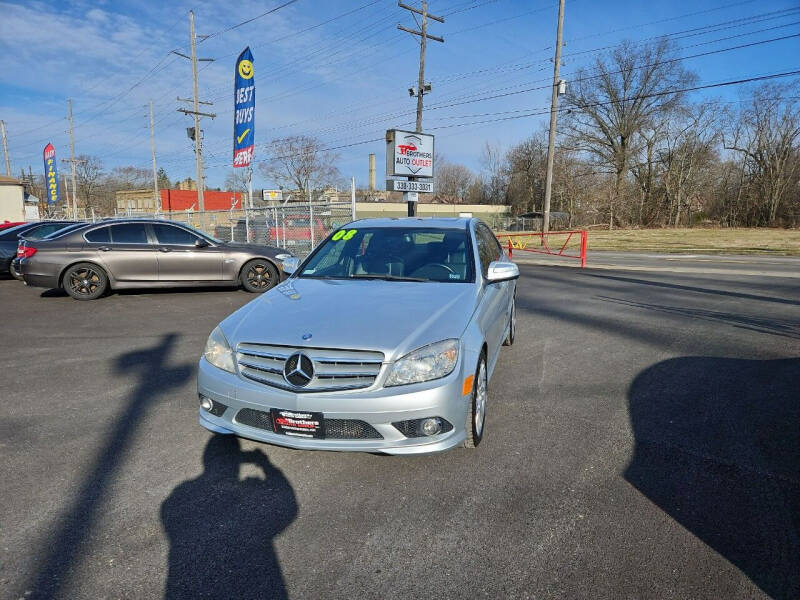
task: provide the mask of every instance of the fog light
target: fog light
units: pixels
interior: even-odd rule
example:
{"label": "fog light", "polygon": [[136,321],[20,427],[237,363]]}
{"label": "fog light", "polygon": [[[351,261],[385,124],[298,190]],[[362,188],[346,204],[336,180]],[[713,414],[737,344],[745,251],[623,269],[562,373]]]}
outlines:
{"label": "fog light", "polygon": [[200,404],[203,409],[209,412],[211,412],[214,406],[214,404],[212,400],[211,399],[201,395],[201,399]]}
{"label": "fog light", "polygon": [[442,429],[442,425],[440,419],[436,418],[428,418],[421,421],[420,425],[420,429],[423,434],[427,436],[431,436],[440,433]]}

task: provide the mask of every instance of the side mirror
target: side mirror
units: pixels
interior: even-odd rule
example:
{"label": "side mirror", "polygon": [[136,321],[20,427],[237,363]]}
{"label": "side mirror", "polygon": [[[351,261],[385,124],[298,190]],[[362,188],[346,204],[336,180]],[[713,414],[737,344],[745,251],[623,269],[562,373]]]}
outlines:
{"label": "side mirror", "polygon": [[201,238],[197,238],[194,243],[195,248],[205,248],[209,246],[209,242],[206,240]]}
{"label": "side mirror", "polygon": [[509,261],[502,260],[498,261],[494,261],[489,264],[486,279],[489,283],[494,283],[512,280],[519,278],[519,267],[514,263]]}
{"label": "side mirror", "polygon": [[298,268],[300,264],[300,259],[292,256],[282,260],[282,268],[285,273],[290,275],[294,273]]}

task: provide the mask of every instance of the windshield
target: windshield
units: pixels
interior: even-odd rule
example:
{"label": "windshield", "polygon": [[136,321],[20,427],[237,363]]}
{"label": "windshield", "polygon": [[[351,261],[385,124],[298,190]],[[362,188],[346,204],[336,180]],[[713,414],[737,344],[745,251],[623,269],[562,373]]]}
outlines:
{"label": "windshield", "polygon": [[358,279],[379,279],[405,281],[464,282],[474,281],[474,275],[468,234],[465,229],[399,228],[344,228],[337,231],[314,253],[298,276],[313,278]]}
{"label": "windshield", "polygon": [[7,240],[12,240],[17,239],[19,234],[30,229],[37,224],[26,223],[24,224],[0,230],[0,239]]}

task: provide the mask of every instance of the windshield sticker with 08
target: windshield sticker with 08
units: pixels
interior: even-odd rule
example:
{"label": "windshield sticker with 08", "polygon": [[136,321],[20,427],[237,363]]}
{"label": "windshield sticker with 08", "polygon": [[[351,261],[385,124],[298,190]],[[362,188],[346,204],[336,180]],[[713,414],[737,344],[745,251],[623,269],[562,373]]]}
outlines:
{"label": "windshield sticker with 08", "polygon": [[347,241],[353,238],[353,236],[357,233],[357,229],[345,230],[343,229],[338,231],[330,238],[334,241]]}

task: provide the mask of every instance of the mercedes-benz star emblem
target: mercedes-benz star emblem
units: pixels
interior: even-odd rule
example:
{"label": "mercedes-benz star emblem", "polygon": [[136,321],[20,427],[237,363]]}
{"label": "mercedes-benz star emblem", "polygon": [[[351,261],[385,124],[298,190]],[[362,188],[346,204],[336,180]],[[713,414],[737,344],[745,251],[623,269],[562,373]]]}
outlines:
{"label": "mercedes-benz star emblem", "polygon": [[310,383],[314,375],[314,369],[313,364],[310,358],[301,352],[298,352],[291,355],[286,361],[283,372],[285,380],[290,384],[296,387],[305,387]]}

